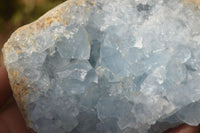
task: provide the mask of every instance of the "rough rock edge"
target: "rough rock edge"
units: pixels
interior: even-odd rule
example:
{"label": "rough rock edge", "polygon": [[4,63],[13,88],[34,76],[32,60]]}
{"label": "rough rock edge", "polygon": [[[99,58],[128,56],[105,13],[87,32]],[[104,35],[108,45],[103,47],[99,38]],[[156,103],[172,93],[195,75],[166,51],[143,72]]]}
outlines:
{"label": "rough rock edge", "polygon": [[[12,34],[10,38],[4,45],[3,51],[4,55],[4,62],[6,66],[6,70],[7,69],[10,82],[14,97],[16,100],[22,114],[26,122],[26,123],[28,127],[31,123],[28,118],[28,116],[25,108],[26,98],[25,99],[26,94],[31,93],[30,91],[27,91],[28,85],[27,80],[29,80],[22,77],[21,78],[19,71],[15,70],[10,66],[6,62],[5,56],[15,44],[12,43],[12,41],[15,35],[19,34],[22,32],[31,33],[35,34],[47,28],[53,23],[55,22],[63,25],[67,25],[68,24],[68,20],[66,20],[63,18],[62,12],[68,8],[73,6],[75,4],[81,4],[85,3],[85,0],[82,0],[75,2],[71,0],[69,0],[59,5],[53,9],[49,11],[35,21],[29,24],[23,26],[19,28]],[[16,54],[21,52],[23,51],[20,51],[16,50]],[[33,91],[35,89],[34,87]]]}

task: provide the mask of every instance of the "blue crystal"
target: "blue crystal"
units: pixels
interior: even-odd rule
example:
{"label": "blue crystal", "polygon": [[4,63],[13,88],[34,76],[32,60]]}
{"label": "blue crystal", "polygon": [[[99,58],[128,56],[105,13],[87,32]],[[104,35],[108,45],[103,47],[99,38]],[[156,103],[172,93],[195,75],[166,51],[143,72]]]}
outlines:
{"label": "blue crystal", "polygon": [[104,0],[68,0],[49,12],[33,23],[21,28],[14,32],[10,38],[6,43],[3,50],[5,62],[9,75],[10,82],[13,89],[13,93],[19,106],[27,121],[28,126],[38,133],[151,133],[162,132],[168,129],[184,123],[194,126],[200,124],[200,118],[196,117],[200,115],[200,28],[200,18],[199,5],[189,1],[181,0],[176,1],[172,0]]}

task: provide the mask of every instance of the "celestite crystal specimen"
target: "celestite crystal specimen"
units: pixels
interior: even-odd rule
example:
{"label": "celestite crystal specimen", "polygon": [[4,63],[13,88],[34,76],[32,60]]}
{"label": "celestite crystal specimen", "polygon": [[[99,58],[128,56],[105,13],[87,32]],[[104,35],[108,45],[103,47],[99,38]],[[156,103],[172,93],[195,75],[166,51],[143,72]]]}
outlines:
{"label": "celestite crystal specimen", "polygon": [[69,0],[55,8],[33,23],[20,28],[14,33],[6,43],[3,50],[5,62],[9,76],[14,95],[23,114],[28,126],[38,133],[160,133],[171,127],[184,123],[191,125],[198,125],[200,121],[200,26],[200,17],[199,2],[196,0]]}

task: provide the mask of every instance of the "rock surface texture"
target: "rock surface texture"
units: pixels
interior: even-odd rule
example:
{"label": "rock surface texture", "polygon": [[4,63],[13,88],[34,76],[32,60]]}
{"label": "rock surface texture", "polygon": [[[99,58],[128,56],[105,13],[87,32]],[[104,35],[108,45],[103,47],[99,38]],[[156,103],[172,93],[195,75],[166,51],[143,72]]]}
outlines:
{"label": "rock surface texture", "polygon": [[69,0],[60,5],[43,16],[36,21],[17,30],[6,43],[3,50],[5,63],[14,95],[23,114],[28,126],[38,133],[160,133],[171,127],[184,123],[195,126],[200,123],[200,110],[200,17],[199,2],[195,0]]}

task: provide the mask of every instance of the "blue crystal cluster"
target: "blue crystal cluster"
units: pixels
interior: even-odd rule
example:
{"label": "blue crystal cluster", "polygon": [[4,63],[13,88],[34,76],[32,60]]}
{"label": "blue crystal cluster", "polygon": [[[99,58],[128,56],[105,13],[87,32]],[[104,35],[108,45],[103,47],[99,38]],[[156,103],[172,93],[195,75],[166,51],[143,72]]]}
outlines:
{"label": "blue crystal cluster", "polygon": [[161,133],[167,129],[183,123],[195,126],[200,123],[200,110],[200,12],[198,3],[185,0],[121,0],[70,0],[52,10],[35,22],[20,29],[14,33],[5,45],[3,50],[5,62],[8,72],[14,95],[26,118],[28,126],[38,133]]}

